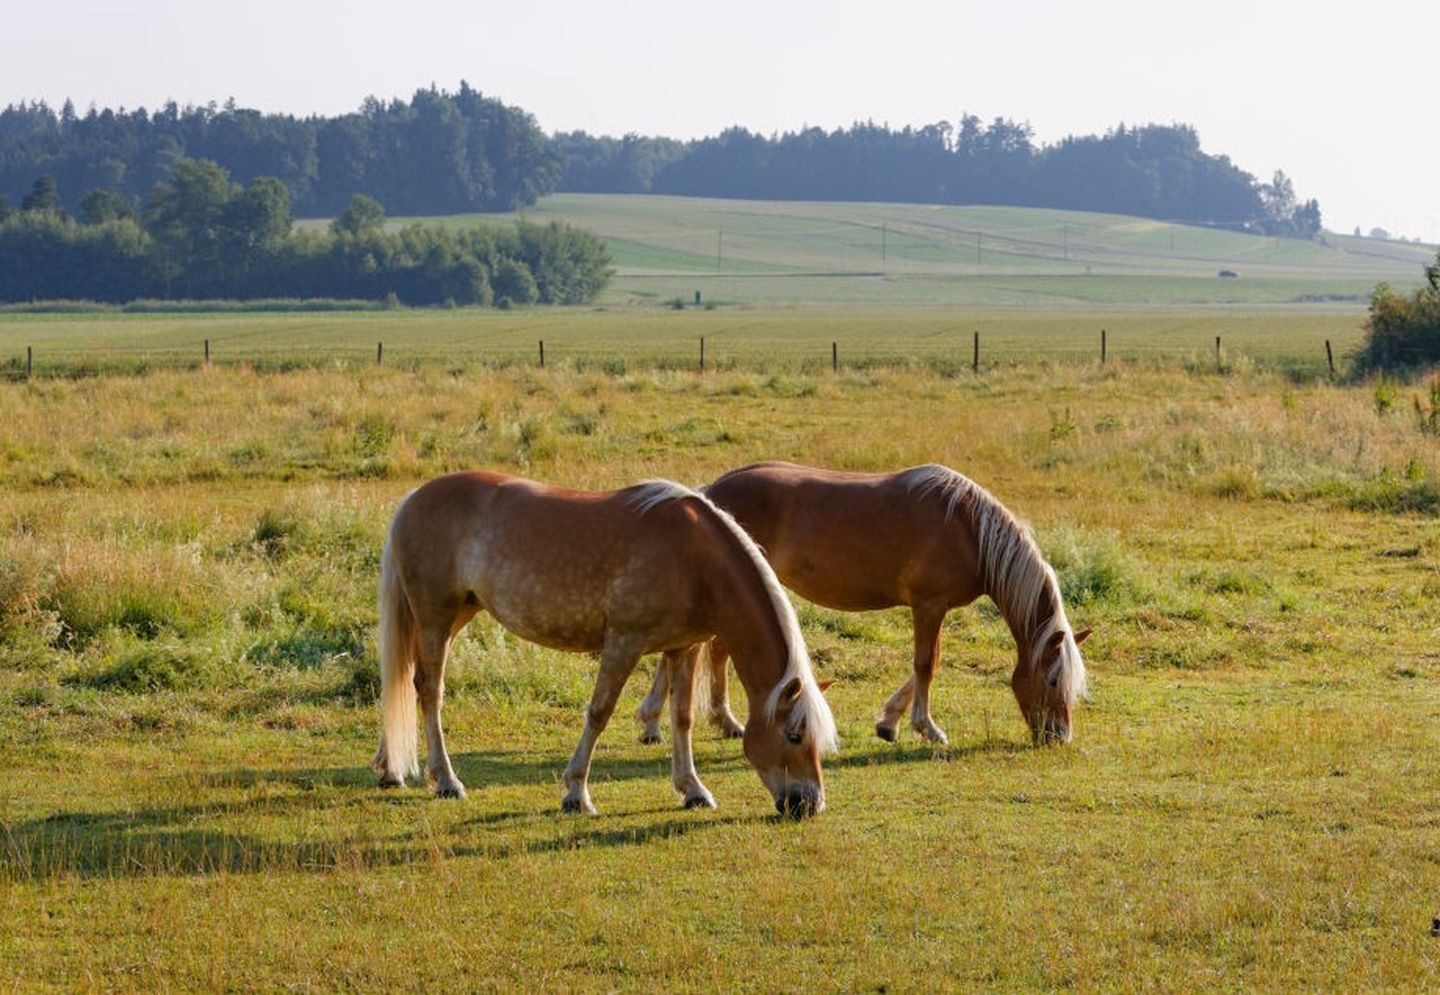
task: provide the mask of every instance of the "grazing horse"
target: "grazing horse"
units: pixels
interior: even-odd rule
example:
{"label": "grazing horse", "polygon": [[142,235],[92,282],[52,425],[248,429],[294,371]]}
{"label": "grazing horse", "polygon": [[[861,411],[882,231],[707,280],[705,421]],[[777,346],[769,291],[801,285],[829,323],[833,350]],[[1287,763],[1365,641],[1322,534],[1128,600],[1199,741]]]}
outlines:
{"label": "grazing horse", "polygon": [[595,813],[587,785],[592,751],[639,656],[662,651],[676,680],[673,782],[687,806],[715,806],[695,772],[689,744],[690,703],[699,648],[712,635],[725,640],[751,705],[743,748],[783,815],[814,814],[825,807],[820,755],[836,748],[835,722],[812,671],[793,608],[759,549],[730,517],[697,492],[668,481],[653,481],[606,494],[567,490],[497,473],[479,472],[442,476],[413,491],[397,507],[381,560],[379,641],[382,682],[382,737],[373,764],[383,786],[402,786],[407,775],[418,776],[416,702],[424,711],[427,746],[427,778],[440,798],[465,796],[446,752],[440,719],[446,656],[454,636],[482,608],[520,637],[556,649],[599,653],[599,671],[579,744],[564,774],[563,811]]}
{"label": "grazing horse", "polygon": [[[889,474],[842,472],[767,461],[732,470],[704,489],[705,496],[732,514],[763,549],[783,583],[807,599],[833,609],[856,611],[907,605],[912,609],[914,646],[913,675],[883,705],[874,731],[883,739],[894,742],[902,712],[910,706],[912,727],[925,739],[944,744],[948,739],[930,715],[929,690],[939,663],[939,634],[946,612],[988,594],[997,605],[1016,640],[1018,658],[1010,683],[1036,742],[1069,741],[1072,735],[1071,709],[1087,687],[1084,663],[1078,647],[1091,630],[1071,631],[1056,577],[1026,528],[987,491],[951,468],[931,464]],[[727,647],[721,637],[710,647],[710,716],[730,736],[741,729],[729,709],[725,689]],[[659,741],[658,718],[670,677],[662,665],[636,717],[645,725],[644,741]]]}

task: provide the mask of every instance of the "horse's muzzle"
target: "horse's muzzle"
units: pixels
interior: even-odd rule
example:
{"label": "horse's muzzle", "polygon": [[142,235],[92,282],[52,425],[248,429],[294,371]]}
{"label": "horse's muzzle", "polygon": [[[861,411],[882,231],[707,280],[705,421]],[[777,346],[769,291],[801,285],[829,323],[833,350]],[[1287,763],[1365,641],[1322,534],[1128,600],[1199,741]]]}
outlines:
{"label": "horse's muzzle", "polygon": [[1047,719],[1036,733],[1034,738],[1037,745],[1047,746],[1052,745],[1062,745],[1070,742],[1072,735],[1071,730],[1068,724]]}
{"label": "horse's muzzle", "polygon": [[802,785],[792,785],[782,797],[776,799],[775,803],[778,814],[798,819],[815,815],[824,810],[824,803],[819,791],[812,786]]}

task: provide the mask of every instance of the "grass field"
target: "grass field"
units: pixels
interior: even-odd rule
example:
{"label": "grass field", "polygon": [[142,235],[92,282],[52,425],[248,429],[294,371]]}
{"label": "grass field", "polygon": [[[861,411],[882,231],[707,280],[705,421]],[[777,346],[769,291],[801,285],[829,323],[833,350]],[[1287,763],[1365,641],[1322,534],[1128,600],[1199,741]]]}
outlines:
{"label": "grass field", "polygon": [[[1428,933],[1440,909],[1440,445],[1416,412],[1437,402],[1424,384],[1336,386],[1309,375],[1316,336],[1341,336],[1352,315],[1228,316],[1237,344],[1223,373],[1211,368],[1215,315],[1109,313],[1110,364],[1043,351],[968,373],[969,327],[941,312],[751,312],[719,311],[670,314],[469,315],[4,320],[0,332],[60,349],[131,340],[164,355],[211,336],[222,359],[250,348],[275,362],[0,384],[0,743],[11,760],[0,773],[0,977],[14,989],[390,990],[407,987],[551,990],[1434,989],[1440,982],[1440,942]],[[800,604],[802,623],[840,724],[843,752],[827,765],[829,811],[805,824],[775,821],[768,796],[733,742],[697,735],[697,765],[721,808],[682,812],[668,785],[668,747],[642,746],[628,717],[644,689],[641,666],[597,752],[592,783],[598,818],[561,817],[558,778],[578,735],[595,663],[520,643],[481,618],[458,643],[449,682],[447,737],[469,800],[437,803],[419,789],[381,793],[366,767],[377,732],[373,597],[382,532],[397,499],[421,478],[482,465],[594,488],[660,475],[695,483],[762,456],[865,469],[942,461],[975,477],[1032,524],[1062,579],[1073,622],[1097,630],[1085,647],[1093,684],[1071,747],[1032,749],[1007,685],[1015,649],[988,602],[950,618],[933,702],[951,747],[874,740],[873,713],[908,667],[908,623],[900,611],[847,616]],[[705,334],[734,365],[707,374],[583,358],[652,356]],[[1094,336],[1065,314],[997,312],[985,327],[1030,343]],[[812,353],[839,337],[847,356],[883,327],[913,360],[830,372]],[[558,344],[551,367],[486,366],[488,334],[520,356],[541,333]],[[347,362],[287,368],[282,358],[319,341],[357,351]],[[1161,363],[1128,346],[1144,329],[1199,359]],[[358,351],[378,337],[395,342],[396,364],[376,369]]]}
{"label": "grass field", "polygon": [[279,369],[299,366],[356,367],[373,364],[381,341],[387,365],[429,365],[458,369],[538,364],[538,342],[544,340],[548,365],[579,371],[638,372],[650,369],[695,369],[703,337],[709,369],[783,374],[829,369],[833,344],[846,368],[921,367],[944,373],[972,367],[975,331],[981,334],[981,365],[989,369],[1045,361],[1099,363],[1101,329],[1105,329],[1108,359],[1174,367],[1216,366],[1215,337],[1222,338],[1221,365],[1248,364],[1317,376],[1327,370],[1325,342],[1330,339],[1339,370],[1361,340],[1362,315],[1352,310],[1082,309],[1031,310],[868,307],[719,308],[712,310],[619,307],[502,312],[491,310],[411,310],[339,313],[207,314],[0,314],[0,377],[23,377],[28,346],[37,376],[200,366],[208,339],[214,364]]}
{"label": "grass field", "polygon": [[[663,197],[571,194],[546,197],[522,215],[529,221],[565,220],[592,230],[606,239],[619,269],[606,303],[649,302],[694,296],[724,304],[837,304],[890,307],[923,304],[978,307],[1097,308],[1131,305],[1195,307],[1317,305],[1361,307],[1378,280],[1408,287],[1419,282],[1421,267],[1434,259],[1434,246],[1326,234],[1322,241],[1279,239],[1126,216],[1025,208],[810,202],[774,202]],[[453,224],[497,223],[496,215],[467,215],[444,220]],[[1238,275],[1221,279],[1222,269]]]}

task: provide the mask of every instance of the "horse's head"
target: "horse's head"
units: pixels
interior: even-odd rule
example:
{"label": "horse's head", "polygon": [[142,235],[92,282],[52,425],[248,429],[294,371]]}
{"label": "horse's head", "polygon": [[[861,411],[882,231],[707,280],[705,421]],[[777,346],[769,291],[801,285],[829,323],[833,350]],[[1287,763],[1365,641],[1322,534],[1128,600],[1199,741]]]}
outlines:
{"label": "horse's head", "polygon": [[1031,729],[1032,737],[1037,744],[1068,743],[1073,735],[1071,716],[1072,708],[1085,689],[1085,666],[1078,647],[1091,633],[1089,628],[1072,633],[1068,625],[1061,623],[1042,635],[1032,648],[1020,647],[1017,665],[1012,675],[1011,684],[1021,711]]}
{"label": "horse's head", "polygon": [[777,688],[766,708],[752,709],[744,731],[743,744],[744,752],[769,790],[779,813],[795,818],[818,814],[825,806],[821,753],[833,751],[835,743],[834,722],[822,693],[828,682],[822,686],[793,675],[787,682]]}

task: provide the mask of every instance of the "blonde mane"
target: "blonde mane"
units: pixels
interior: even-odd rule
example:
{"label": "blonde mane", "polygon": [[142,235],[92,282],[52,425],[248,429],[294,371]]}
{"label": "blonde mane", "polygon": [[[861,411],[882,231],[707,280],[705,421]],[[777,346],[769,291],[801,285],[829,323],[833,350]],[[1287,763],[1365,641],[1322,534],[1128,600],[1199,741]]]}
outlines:
{"label": "blonde mane", "polygon": [[822,753],[835,753],[838,749],[838,733],[832,713],[814,675],[797,616],[774,571],[755,542],[733,518],[702,493],[670,480],[657,479],[645,481],[629,489],[626,499],[641,516],[665,502],[686,498],[694,498],[714,516],[739,544],[757,570],[778,619],[786,645],[787,667],[766,700],[766,718],[772,721],[779,706],[781,692],[792,679],[799,678],[801,693],[791,712],[791,722],[801,723]]}
{"label": "blonde mane", "polygon": [[[1025,659],[1033,666],[1042,648],[1056,631],[1065,632],[1060,655],[1048,678],[1072,706],[1086,691],[1086,675],[1083,661],[1066,616],[1058,580],[1035,542],[1032,531],[981,486],[951,468],[931,463],[901,473],[908,489],[917,496],[936,495],[944,502],[947,521],[965,508],[976,531],[979,563],[985,589],[1018,634],[1029,643]],[[1055,608],[1052,614],[1040,617],[1048,595]]]}

